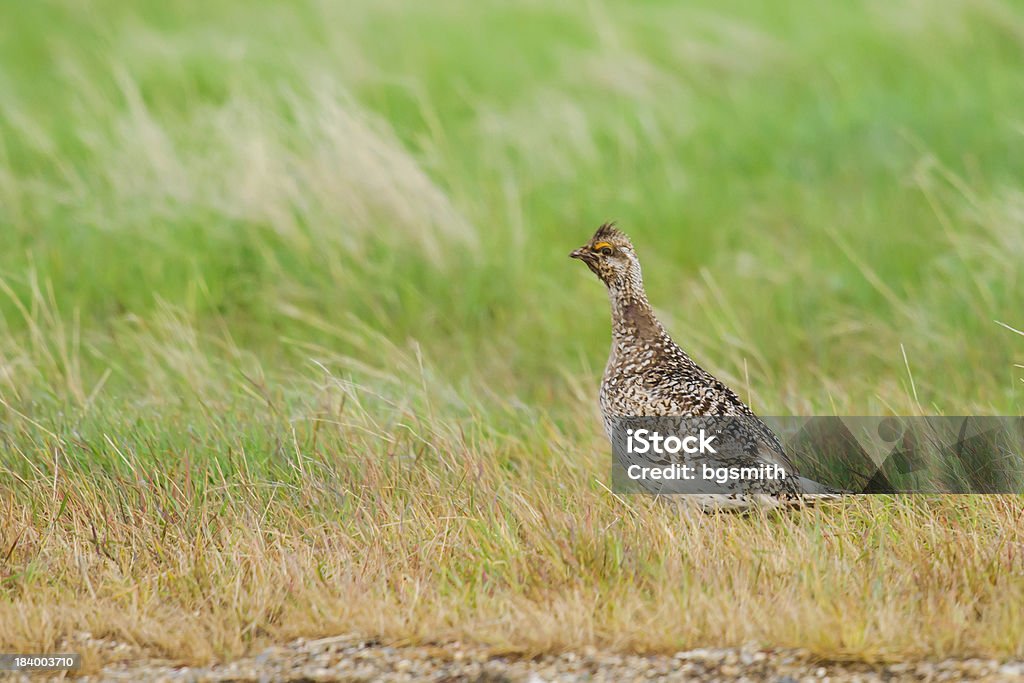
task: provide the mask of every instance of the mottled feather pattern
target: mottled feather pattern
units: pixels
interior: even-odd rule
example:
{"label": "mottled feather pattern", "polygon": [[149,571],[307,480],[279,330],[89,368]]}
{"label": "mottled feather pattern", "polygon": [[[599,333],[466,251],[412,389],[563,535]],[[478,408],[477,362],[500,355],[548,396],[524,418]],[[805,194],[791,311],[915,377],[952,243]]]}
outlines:
{"label": "mottled feather pattern", "polygon": [[611,305],[612,345],[600,388],[599,402],[607,436],[612,439],[615,420],[622,417],[706,417],[725,416],[741,418],[727,423],[732,431],[728,440],[741,444],[740,452],[728,453],[721,465],[754,466],[763,463],[779,464],[790,475],[785,478],[755,483],[737,482],[737,492],[727,501],[717,500],[715,507],[742,507],[744,501],[761,506],[769,499],[775,503],[805,493],[826,493],[826,487],[800,477],[775,434],[730,388],[698,365],[675,343],[657,318],[645,292],[639,260],[628,237],[610,223],[600,226],[588,243],[573,252],[570,256],[582,260],[607,286]]}

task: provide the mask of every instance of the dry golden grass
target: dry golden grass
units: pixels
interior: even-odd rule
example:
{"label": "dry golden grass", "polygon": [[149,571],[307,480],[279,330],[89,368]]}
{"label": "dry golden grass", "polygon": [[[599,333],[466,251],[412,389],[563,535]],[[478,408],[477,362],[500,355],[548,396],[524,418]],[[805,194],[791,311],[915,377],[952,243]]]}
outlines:
{"label": "dry golden grass", "polygon": [[[374,344],[390,363],[376,368],[320,348],[309,349],[322,359],[293,386],[269,379],[230,345],[216,354],[183,316],[168,309],[162,323],[119,338],[151,372],[151,385],[104,415],[86,397],[76,413],[41,422],[4,399],[8,483],[0,491],[0,588],[0,650],[51,650],[77,631],[131,644],[154,655],[192,663],[227,658],[286,638],[358,632],[411,641],[466,639],[527,651],[594,646],[631,651],[667,651],[710,644],[804,647],[825,656],[878,659],[954,655],[1021,656],[1024,631],[1017,608],[1024,598],[1024,505],[1018,496],[859,498],[798,513],[704,515],[644,497],[614,495],[605,486],[608,457],[589,401],[563,397],[575,407],[561,426],[538,410],[479,392],[475,402],[445,381],[416,349]],[[69,376],[68,398],[90,393]],[[46,339],[73,339],[74,333],[51,333]],[[111,656],[96,652],[91,665]],[[353,327],[337,334],[367,334]]]}
{"label": "dry golden grass", "polygon": [[[412,464],[398,468],[368,463],[347,477],[312,476],[294,488],[238,479],[200,490],[167,476],[144,482],[127,480],[40,479],[3,495],[3,585],[8,599],[0,607],[0,649],[18,651],[53,650],[65,635],[79,631],[136,645],[153,654],[196,663],[237,655],[262,644],[294,637],[359,632],[417,641],[476,640],[502,647],[541,651],[590,645],[636,651],[669,651],[708,644],[806,647],[825,656],[879,659],[943,655],[1021,656],[1024,637],[1018,607],[1024,599],[1022,505],[1017,498],[859,499],[802,514],[737,516],[694,515],[645,499],[619,500],[603,489],[583,467],[565,465],[545,474],[511,473],[493,465],[494,452],[460,450],[440,473]],[[25,495],[33,488],[50,489],[46,497]]]}

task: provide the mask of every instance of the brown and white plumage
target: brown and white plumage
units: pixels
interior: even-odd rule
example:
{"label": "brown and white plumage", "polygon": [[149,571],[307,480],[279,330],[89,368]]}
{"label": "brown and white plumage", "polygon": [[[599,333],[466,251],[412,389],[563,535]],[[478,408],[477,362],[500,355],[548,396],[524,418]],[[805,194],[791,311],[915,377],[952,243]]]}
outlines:
{"label": "brown and white plumage", "polygon": [[825,486],[800,477],[775,434],[730,388],[694,362],[671,338],[654,313],[644,289],[640,264],[629,238],[611,223],[600,226],[590,241],[569,255],[584,262],[607,286],[612,312],[612,343],[600,390],[600,407],[606,432],[611,440],[615,420],[626,417],[734,417],[726,423],[740,430],[734,435],[743,446],[742,452],[732,454],[729,465],[754,466],[761,464],[777,464],[787,471],[788,476],[752,490],[738,484],[733,497],[739,507],[754,498],[791,499],[801,494],[830,492]]}

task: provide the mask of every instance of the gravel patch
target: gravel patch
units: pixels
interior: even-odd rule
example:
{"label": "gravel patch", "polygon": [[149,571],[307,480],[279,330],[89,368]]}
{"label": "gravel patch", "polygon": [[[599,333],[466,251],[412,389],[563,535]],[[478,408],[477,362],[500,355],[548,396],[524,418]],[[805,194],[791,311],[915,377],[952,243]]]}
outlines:
{"label": "gravel patch", "polygon": [[777,683],[799,683],[814,681],[1024,681],[1024,662],[1008,663],[982,659],[970,659],[880,664],[856,662],[824,662],[801,650],[721,649],[697,649],[669,655],[624,655],[587,650],[531,657],[498,653],[492,649],[456,643],[439,646],[394,646],[353,635],[312,640],[298,640],[237,661],[205,667],[179,667],[151,660],[109,665],[98,674],[79,679],[92,682],[158,681],[195,683],[288,681],[295,682],[395,683],[408,681],[494,683],[544,683],[655,681],[773,681]]}

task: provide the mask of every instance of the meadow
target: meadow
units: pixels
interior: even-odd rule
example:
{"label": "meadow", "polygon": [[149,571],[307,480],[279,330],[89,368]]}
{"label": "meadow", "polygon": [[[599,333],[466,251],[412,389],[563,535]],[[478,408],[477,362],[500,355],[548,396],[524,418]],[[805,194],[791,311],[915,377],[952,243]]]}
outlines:
{"label": "meadow", "polygon": [[[642,652],[744,644],[806,648],[826,658],[894,659],[946,656],[1024,657],[1024,503],[1017,496],[869,497],[791,515],[703,516],[608,490],[610,461],[595,398],[609,343],[609,307],[602,285],[569,255],[605,220],[616,220],[638,246],[652,303],[680,345],[764,415],[1019,415],[1024,405],[1024,5],[1008,0],[813,2],[414,2],[410,0],[180,3],[48,0],[3,9],[0,36],[0,651],[55,651],[82,631],[181,662],[221,661],[293,637],[355,632],[407,643],[467,640],[524,652],[586,647]],[[118,655],[84,648],[92,667]]]}

